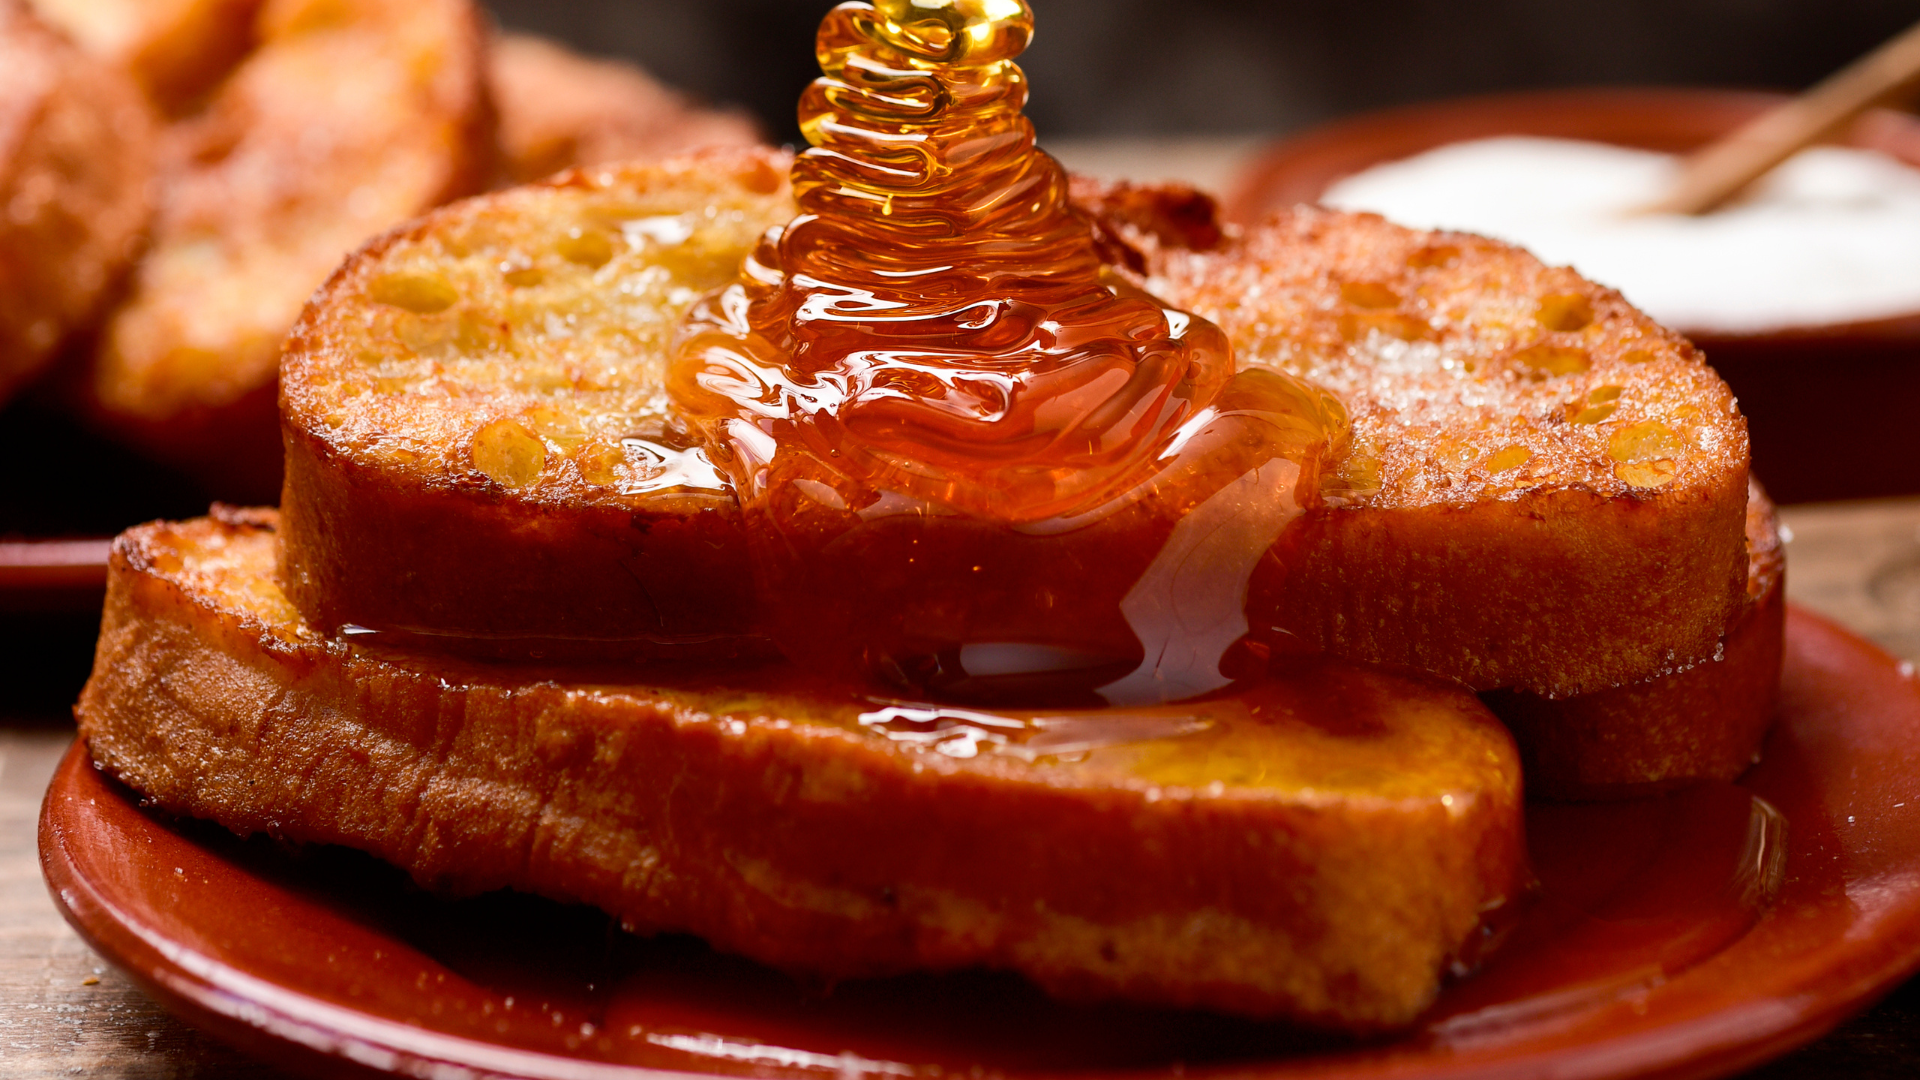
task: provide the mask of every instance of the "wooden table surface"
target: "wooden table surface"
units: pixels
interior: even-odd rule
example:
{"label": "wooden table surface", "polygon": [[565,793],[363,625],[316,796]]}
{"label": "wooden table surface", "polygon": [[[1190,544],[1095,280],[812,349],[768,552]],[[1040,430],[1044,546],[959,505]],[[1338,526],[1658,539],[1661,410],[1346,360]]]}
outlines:
{"label": "wooden table surface", "polygon": [[[37,865],[35,823],[42,791],[73,733],[62,706],[85,663],[88,640],[72,626],[49,624],[32,669],[0,675],[0,829],[0,1074],[7,1077],[226,1078],[280,1075],[174,1020],[81,942],[56,913]],[[1920,499],[1789,508],[1783,516],[1790,530],[1788,592],[1792,601],[1831,615],[1905,658],[1920,661]],[[1830,1036],[1751,1075],[1771,1079],[1847,1075],[1852,1080],[1920,1075],[1920,978]],[[17,633],[35,634],[35,616],[4,615]]]}

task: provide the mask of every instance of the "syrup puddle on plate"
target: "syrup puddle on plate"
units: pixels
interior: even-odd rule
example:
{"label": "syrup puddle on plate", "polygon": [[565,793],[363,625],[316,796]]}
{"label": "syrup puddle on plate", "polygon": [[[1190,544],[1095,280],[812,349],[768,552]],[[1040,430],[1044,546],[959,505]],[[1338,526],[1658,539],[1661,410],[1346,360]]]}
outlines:
{"label": "syrup puddle on plate", "polygon": [[1752,928],[1776,896],[1784,875],[1787,821],[1772,805],[1732,783],[1706,783],[1664,796],[1617,803],[1532,805],[1528,809],[1529,852],[1540,887],[1478,973],[1451,986],[1428,1016],[1424,1036],[1443,1044],[1462,1045],[1506,1035],[1515,1027],[1576,1024],[1585,1014],[1634,997],[1720,952]]}

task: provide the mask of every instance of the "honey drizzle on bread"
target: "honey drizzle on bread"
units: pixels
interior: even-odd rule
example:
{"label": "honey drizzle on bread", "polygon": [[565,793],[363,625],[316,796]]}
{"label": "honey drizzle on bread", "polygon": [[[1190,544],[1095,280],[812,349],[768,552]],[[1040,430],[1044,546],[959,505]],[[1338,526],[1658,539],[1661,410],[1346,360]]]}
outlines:
{"label": "honey drizzle on bread", "polygon": [[[1601,291],[1498,246],[1306,211],[1245,238],[1220,232],[1192,193],[1113,188],[1062,203],[1063,176],[1024,140],[1011,57],[1026,40],[1021,0],[844,3],[823,30],[821,102],[942,116],[941,93],[980,106],[989,123],[928,137],[927,153],[836,149],[859,124],[821,123],[826,152],[794,169],[803,214],[767,234],[736,287],[700,303],[691,283],[746,250],[756,216],[791,207],[770,154],[716,154],[655,169],[601,169],[442,211],[378,240],[336,273],[296,328],[282,374],[287,509],[132,530],[117,545],[100,661],[78,712],[97,761],[164,807],[287,838],[361,846],[443,889],[515,887],[602,905],[638,930],[691,930],[725,950],[834,977],[983,965],[1019,970],[1057,992],[1207,1008],[1367,1032],[1410,1023],[1526,880],[1512,739],[1461,683],[1555,695],[1661,676],[1688,679],[1719,633],[1745,633],[1740,596],[1722,597],[1721,481],[1746,469],[1737,411],[1708,371],[1680,401],[1660,393],[1704,370],[1680,343]],[[1378,431],[1440,416],[1429,446],[1482,484],[1439,498],[1387,440],[1357,438],[1347,409],[1307,373],[1358,403]],[[860,181],[917,163],[1000,176],[987,205]],[[858,203],[917,241],[861,249]],[[1021,234],[973,243],[972,212],[1009,214]],[[1223,313],[1217,328],[1146,289],[1177,289]],[[1651,627],[1630,617],[1670,584],[1683,593]],[[1607,430],[1604,450],[1551,432],[1554,423]],[[790,663],[748,663],[765,629]],[[926,52],[928,70],[853,40]],[[692,310],[675,364],[662,330]],[[1535,410],[1598,372],[1557,415]],[[1343,656],[1440,672],[1397,675]],[[1700,417],[1723,399],[1731,429]],[[956,234],[921,246],[927,223]]]}
{"label": "honey drizzle on bread", "polygon": [[764,628],[789,659],[914,695],[981,700],[1044,694],[1117,705],[1188,698],[1227,686],[1232,653],[1247,643],[1246,582],[1264,551],[1313,496],[1322,466],[1346,434],[1339,402],[1307,383],[1275,370],[1239,371],[1219,329],[1105,274],[1094,225],[1068,203],[1066,173],[1034,144],[1017,57],[1034,29],[1023,0],[842,3],[823,22],[816,48],[824,74],[801,98],[801,126],[814,146],[795,159],[791,180],[799,213],[755,248],[734,284],[694,305],[667,380],[671,398],[738,493]]}
{"label": "honey drizzle on bread", "polygon": [[843,3],[826,16],[816,48],[825,73],[801,98],[802,127],[814,145],[793,162],[792,183],[798,213],[749,256],[738,282],[695,306],[668,382],[677,406],[701,432],[749,508],[768,503],[772,490],[798,479],[830,485],[849,505],[866,508],[884,493],[986,519],[1020,524],[1089,513],[1145,479],[1184,423],[1214,398],[1233,371],[1230,353],[1215,327],[1135,294],[1117,295],[1104,281],[1092,227],[1068,205],[1065,170],[1034,146],[1023,75],[1014,61],[1034,29],[1023,0],[963,0],[925,7],[883,0],[878,5]]}

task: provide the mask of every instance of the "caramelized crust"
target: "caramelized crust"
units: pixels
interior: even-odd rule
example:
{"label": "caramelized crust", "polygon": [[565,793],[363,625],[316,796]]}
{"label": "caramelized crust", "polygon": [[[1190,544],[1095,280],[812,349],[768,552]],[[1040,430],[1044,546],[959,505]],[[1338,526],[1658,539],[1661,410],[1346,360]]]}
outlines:
{"label": "caramelized crust", "polygon": [[343,256],[369,235],[484,184],[490,155],[482,31],[467,0],[427,0],[399,5],[373,0],[268,0],[257,16],[258,47],[236,69],[201,113],[172,130],[153,241],[126,300],[105,330],[86,391],[102,425],[163,458],[226,481],[225,487],[278,487],[272,387],[281,341],[307,297]]}
{"label": "caramelized crust", "polygon": [[498,136],[504,180],[523,184],[571,167],[627,160],[653,161],[711,146],[754,146],[763,142],[756,124],[740,112],[702,108],[629,63],[585,57],[541,37],[507,32],[494,38],[489,59],[490,78],[498,114]]}
{"label": "caramelized crust", "polygon": [[283,380],[286,540],[282,571],[289,593],[316,625],[437,634],[477,645],[506,638],[547,638],[551,649],[628,655],[737,637],[751,629],[751,581],[733,493],[675,427],[663,391],[664,357],[680,317],[698,296],[732,279],[745,252],[767,227],[791,215],[782,156],[760,151],[728,151],[660,166],[588,170],[444,209],[374,243],[334,275],[288,341]]}
{"label": "caramelized crust", "polygon": [[240,61],[255,40],[254,18],[263,0],[30,0],[42,18],[71,36],[86,52],[129,72],[158,108],[169,115],[180,115],[196,104]]}
{"label": "caramelized crust", "polygon": [[1167,231],[1137,227],[1152,216],[1135,203],[1119,228],[1144,255],[1148,287],[1170,302],[1216,321],[1232,338],[1241,363],[1283,368],[1329,388],[1345,402],[1353,421],[1352,450],[1322,486],[1323,503],[1283,537],[1254,592],[1279,628],[1339,655],[1435,671],[1480,690],[1511,686],[1555,696],[1586,693],[1689,667],[1713,656],[1742,600],[1747,561],[1742,538],[1749,461],[1745,426],[1729,390],[1688,343],[1631,308],[1618,294],[1500,243],[1467,235],[1410,231],[1375,217],[1300,207],[1202,251],[1167,242]]}
{"label": "caramelized crust", "polygon": [[104,294],[132,258],[151,211],[147,186],[153,170],[154,121],[138,90],[125,75],[89,58],[37,21],[17,0],[0,0],[0,399],[4,399],[45,367],[65,340],[94,317]]}
{"label": "caramelized crust", "polygon": [[733,667],[704,683],[678,668],[660,685],[612,684],[344,645],[303,623],[272,581],[275,514],[263,511],[132,530],[116,542],[99,656],[76,713],[95,761],[167,811],[214,819],[232,830],[359,847],[401,866],[432,887],[464,891],[507,886],[604,907],[640,931],[685,930],[764,963],[840,976],[985,965],[1019,970],[1059,993],[1192,1006],[1366,1032],[1411,1021],[1432,998],[1448,958],[1478,934],[1481,912],[1513,896],[1523,879],[1518,763],[1508,736],[1470,695],[1441,683],[1327,665],[1295,675],[1261,711],[1197,705],[1206,725],[1174,737],[1099,736],[1052,757],[1040,744],[963,756],[861,727],[862,704]]}
{"label": "caramelized crust", "polygon": [[1749,570],[1745,600],[1725,634],[1721,654],[1687,670],[1629,686],[1556,700],[1520,691],[1502,691],[1485,695],[1486,704],[1506,723],[1520,745],[1529,796],[1559,799],[1618,799],[1639,797],[1704,779],[1733,780],[1755,763],[1773,717],[1784,651],[1784,560],[1775,511],[1756,483],[1750,489],[1746,525]]}

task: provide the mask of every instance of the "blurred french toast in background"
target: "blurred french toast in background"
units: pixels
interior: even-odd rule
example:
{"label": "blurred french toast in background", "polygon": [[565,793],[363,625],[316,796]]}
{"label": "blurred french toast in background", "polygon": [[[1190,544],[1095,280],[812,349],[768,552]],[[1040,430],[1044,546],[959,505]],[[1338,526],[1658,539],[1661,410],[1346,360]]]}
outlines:
{"label": "blurred french toast in background", "polygon": [[41,23],[18,0],[0,0],[0,401],[38,374],[72,335],[95,315],[105,294],[132,259],[151,211],[149,190],[156,122],[138,88],[124,72],[88,56]]}
{"label": "blurred french toast in background", "polygon": [[164,114],[180,116],[199,104],[252,47],[255,39],[254,17],[263,0],[30,0],[33,7],[46,22],[65,33],[86,52],[107,63],[125,70]]}
{"label": "blurred french toast in background", "polygon": [[124,302],[108,317],[81,392],[98,425],[196,473],[217,470],[227,487],[267,495],[277,483],[272,396],[281,340],[308,295],[345,254],[371,234],[443,202],[483,187],[489,172],[489,128],[484,73],[484,30],[466,0],[429,0],[397,6],[376,0],[270,0],[256,15],[257,45],[224,80],[202,110],[168,129],[162,144],[160,203],[147,248]]}
{"label": "blurred french toast in background", "polygon": [[528,34],[502,33],[493,40],[490,69],[498,120],[501,173],[507,182],[524,184],[568,167],[626,160],[659,160],[704,146],[752,146],[764,141],[757,123],[742,111],[703,108],[628,62],[585,57],[547,39]]}
{"label": "blurred french toast in background", "polygon": [[365,0],[32,0],[38,21],[19,0],[6,0],[6,50],[23,58],[0,73],[8,88],[0,110],[0,171],[12,211],[0,228],[0,397],[23,385],[67,345],[71,354],[55,393],[91,427],[193,477],[210,496],[272,502],[281,476],[274,398],[279,345],[306,299],[339,261],[370,236],[451,199],[577,164],[665,156],[706,143],[755,143],[756,127],[740,115],[702,109],[627,64],[583,58],[544,40],[512,35],[494,42],[483,12],[467,0],[396,4]]}

